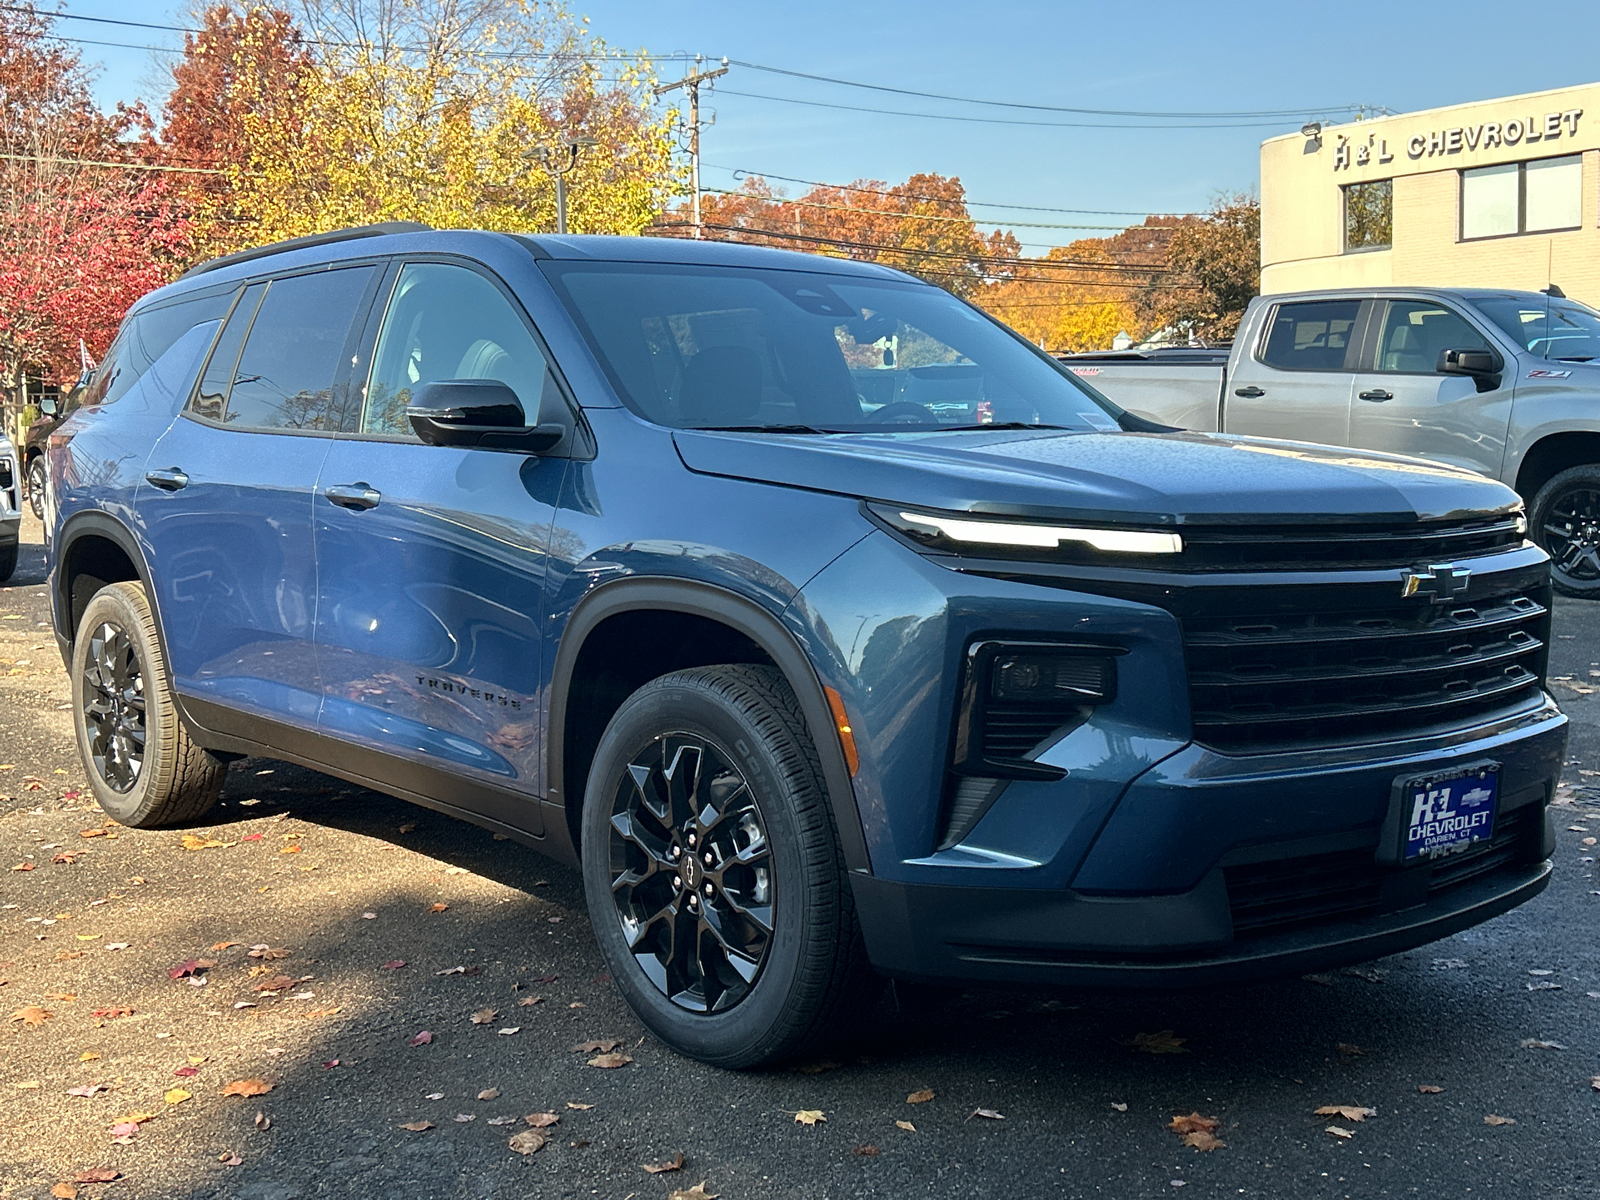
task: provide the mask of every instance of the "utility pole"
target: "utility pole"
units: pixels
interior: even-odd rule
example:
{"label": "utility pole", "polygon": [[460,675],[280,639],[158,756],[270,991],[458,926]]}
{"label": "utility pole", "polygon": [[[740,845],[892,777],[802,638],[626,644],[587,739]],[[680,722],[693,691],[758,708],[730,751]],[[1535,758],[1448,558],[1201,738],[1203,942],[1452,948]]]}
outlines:
{"label": "utility pole", "polygon": [[724,57],[719,68],[708,71],[701,70],[702,56],[696,55],[694,69],[682,79],[653,88],[656,97],[682,87],[689,97],[690,120],[690,141],[693,237],[700,240],[703,236],[701,213],[700,160],[700,143],[701,123],[699,113],[700,87],[727,73],[729,61]]}
{"label": "utility pole", "polygon": [[538,146],[534,149],[534,155],[546,171],[553,176],[555,185],[557,217],[557,235],[565,235],[567,231],[565,176],[576,168],[581,148],[598,144],[595,138],[582,137],[565,139],[555,147],[547,144]]}

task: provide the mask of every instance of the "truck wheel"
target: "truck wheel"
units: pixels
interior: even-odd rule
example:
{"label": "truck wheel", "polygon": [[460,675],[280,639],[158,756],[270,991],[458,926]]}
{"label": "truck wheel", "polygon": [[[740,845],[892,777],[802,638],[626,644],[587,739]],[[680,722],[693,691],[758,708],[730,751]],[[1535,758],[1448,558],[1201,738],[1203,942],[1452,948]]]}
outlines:
{"label": "truck wheel", "polygon": [[127,827],[150,828],[197,820],[216,804],[227,766],[193,741],[178,718],[154,617],[141,584],[121,581],[100,589],[86,607],[73,645],[71,678],[74,719],[79,749],[97,802],[111,817]]}
{"label": "truck wheel", "polygon": [[613,717],[596,751],[585,792],[581,840],[584,884],[594,932],[620,991],[640,1020],[673,1049],[725,1069],[753,1067],[792,1057],[825,1044],[868,1005],[879,982],[868,964],[818,758],[792,692],[774,667],[730,665],[682,671],[659,678],[636,691]]}
{"label": "truck wheel", "polygon": [[1570,468],[1555,475],[1541,488],[1533,499],[1529,520],[1533,539],[1550,554],[1552,561],[1552,582],[1556,591],[1565,595],[1586,598],[1600,598],[1600,464],[1587,464]]}
{"label": "truck wheel", "polygon": [[44,516],[44,497],[46,485],[46,466],[44,456],[40,453],[28,464],[26,476],[29,504],[36,518],[42,520]]}

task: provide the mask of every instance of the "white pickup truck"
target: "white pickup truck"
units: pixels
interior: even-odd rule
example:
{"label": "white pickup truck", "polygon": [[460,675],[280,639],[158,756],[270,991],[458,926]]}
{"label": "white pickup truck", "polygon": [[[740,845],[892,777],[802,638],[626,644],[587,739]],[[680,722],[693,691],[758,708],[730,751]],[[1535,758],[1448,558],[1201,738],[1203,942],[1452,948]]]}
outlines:
{"label": "white pickup truck", "polygon": [[1600,314],[1551,288],[1548,292],[1427,288],[1347,289],[1259,297],[1250,304],[1230,351],[1188,349],[1062,355],[1062,362],[1084,382],[1135,414],[1181,428],[1315,442],[1424,458],[1476,471],[1511,484],[1527,503],[1530,535],[1552,555],[1555,587],[1564,594],[1600,598]]}

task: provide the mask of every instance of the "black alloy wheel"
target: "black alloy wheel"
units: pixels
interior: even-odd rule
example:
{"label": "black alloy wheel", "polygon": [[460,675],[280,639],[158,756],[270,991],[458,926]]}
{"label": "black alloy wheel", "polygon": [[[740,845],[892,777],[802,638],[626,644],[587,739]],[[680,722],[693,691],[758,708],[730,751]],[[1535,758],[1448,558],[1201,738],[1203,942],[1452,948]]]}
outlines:
{"label": "black alloy wheel", "polygon": [[44,516],[44,499],[46,483],[45,459],[40,453],[29,463],[26,473],[26,480],[29,504],[36,518],[42,520]]}
{"label": "black alloy wheel", "polygon": [[124,628],[109,622],[102,622],[92,631],[82,675],[82,707],[90,756],[95,770],[110,788],[119,793],[129,793],[138,782],[144,766],[146,739],[146,710],[144,692],[144,674],[133,644]]}
{"label": "black alloy wheel", "polygon": [[708,739],[687,732],[662,735],[632,759],[614,797],[610,825],[611,897],[630,951],[648,979],[674,1004],[695,1013],[727,1011],[749,995],[767,958],[775,925],[775,877],[765,823],[747,780],[726,753]]}
{"label": "black alloy wheel", "polygon": [[1600,598],[1600,465],[1583,465],[1563,471],[1547,482],[1535,498],[1530,511],[1530,528],[1534,539],[1551,557],[1552,582],[1557,591],[1570,596]]}

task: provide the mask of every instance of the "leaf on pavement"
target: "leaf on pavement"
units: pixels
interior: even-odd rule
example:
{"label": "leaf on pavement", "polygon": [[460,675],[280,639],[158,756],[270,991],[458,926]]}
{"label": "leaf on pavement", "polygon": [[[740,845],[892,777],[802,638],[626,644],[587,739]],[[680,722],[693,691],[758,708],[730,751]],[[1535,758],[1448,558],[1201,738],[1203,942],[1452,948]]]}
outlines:
{"label": "leaf on pavement", "polygon": [[197,851],[212,848],[226,848],[233,844],[214,839],[202,838],[193,834],[184,834],[181,840],[182,848],[189,851]]}
{"label": "leaf on pavement", "polygon": [[1006,1120],[1002,1114],[995,1110],[984,1108],[977,1108],[971,1113],[967,1119],[969,1121],[975,1118],[981,1118],[991,1120]]}
{"label": "leaf on pavement", "polygon": [[265,1094],[273,1090],[274,1085],[262,1079],[254,1078],[229,1082],[223,1089],[221,1094],[225,1096],[232,1096],[251,1097]]}
{"label": "leaf on pavement", "polygon": [[1324,1130],[1327,1134],[1335,1136],[1342,1139],[1349,1139],[1354,1137],[1354,1132],[1334,1125],[1330,1125]]}
{"label": "leaf on pavement", "polygon": [[121,1177],[117,1169],[106,1167],[86,1169],[80,1172],[73,1178],[72,1182],[77,1184],[100,1183],[111,1182]]}
{"label": "leaf on pavement", "polygon": [[1490,1126],[1505,1126],[1514,1125],[1518,1122],[1514,1119],[1492,1114],[1484,1116],[1484,1124]]}
{"label": "leaf on pavement", "polygon": [[608,1053],[623,1043],[618,1039],[599,1039],[582,1042],[571,1047],[571,1052],[580,1053]]}
{"label": "leaf on pavement", "polygon": [[77,1187],[67,1182],[60,1182],[51,1188],[50,1195],[61,1200],[76,1200],[79,1194]]}
{"label": "leaf on pavement", "polygon": [[83,1086],[71,1088],[66,1091],[66,1095],[78,1097],[91,1097],[101,1091],[110,1091],[109,1085],[97,1082]]}
{"label": "leaf on pavement", "polygon": [[51,1012],[37,1005],[29,1005],[19,1010],[11,1017],[11,1021],[19,1021],[31,1027],[38,1027],[55,1015]]}
{"label": "leaf on pavement", "polygon": [[397,959],[386,962],[382,964],[382,969],[391,970],[399,970],[407,965],[406,961]]}
{"label": "leaf on pavement", "polygon": [[262,944],[253,947],[247,951],[247,957],[265,960],[275,960],[289,957],[292,952],[286,948],[275,948]]}
{"label": "leaf on pavement", "polygon": [[1182,1140],[1184,1145],[1191,1147],[1201,1152],[1209,1152],[1221,1148],[1226,1148],[1227,1144],[1209,1132],[1201,1131],[1195,1131],[1185,1135]]}
{"label": "leaf on pavement", "polygon": [[707,1184],[705,1180],[691,1188],[675,1190],[670,1194],[668,1200],[717,1200],[719,1194],[706,1191]]}
{"label": "leaf on pavement", "polygon": [[1196,1111],[1186,1116],[1175,1116],[1167,1125],[1169,1131],[1182,1135],[1194,1132],[1212,1132],[1220,1126],[1220,1119],[1204,1116]]}
{"label": "leaf on pavement", "polygon": [[825,1123],[826,1119],[823,1110],[800,1110],[794,1114],[794,1122],[808,1126],[813,1126],[819,1123]]}
{"label": "leaf on pavement", "polygon": [[263,1111],[258,1110],[253,1119],[253,1124],[256,1129],[264,1131],[270,1129],[272,1124],[271,1119]]}
{"label": "leaf on pavement", "polygon": [[244,943],[236,941],[226,940],[216,943],[210,948],[212,952],[221,952]]}
{"label": "leaf on pavement", "polygon": [[259,992],[271,991],[275,992],[288,989],[305,980],[304,979],[278,974],[269,977],[257,983],[255,988]]}
{"label": "leaf on pavement", "polygon": [[469,1123],[476,1120],[476,1114],[470,1113],[457,1113],[453,1119],[456,1123]]}
{"label": "leaf on pavement", "polygon": [[560,1118],[557,1114],[550,1112],[538,1112],[526,1115],[523,1119],[532,1128],[546,1128],[559,1122]]}
{"label": "leaf on pavement", "polygon": [[517,1120],[516,1116],[505,1115],[490,1118],[486,1123],[491,1126],[499,1126],[511,1124],[515,1124]]}
{"label": "leaf on pavement", "polygon": [[170,978],[176,980],[184,977],[197,975],[216,965],[216,960],[191,958],[171,968],[167,972]]}
{"label": "leaf on pavement", "polygon": [[1434,1085],[1424,1084],[1418,1086],[1418,1092],[1424,1094],[1441,1094],[1444,1089],[1440,1086]]}
{"label": "leaf on pavement", "polygon": [[441,913],[448,910],[449,905],[441,902],[436,902],[429,907],[428,912],[433,913]]}
{"label": "leaf on pavement", "polygon": [[599,1055],[588,1060],[587,1065],[593,1067],[605,1069],[610,1069],[623,1067],[632,1062],[631,1056],[618,1052],[612,1052]]}
{"label": "leaf on pavement", "polygon": [[899,1129],[910,1132],[916,1132],[915,1126],[912,1122],[903,1120],[896,1120],[895,1124]]}
{"label": "leaf on pavement", "polygon": [[165,1102],[169,1105],[178,1105],[187,1101],[192,1098],[192,1093],[182,1088],[171,1088],[164,1095]]}
{"label": "leaf on pavement", "polygon": [[543,1148],[547,1141],[544,1135],[530,1129],[512,1136],[509,1140],[509,1148],[518,1154],[531,1155]]}
{"label": "leaf on pavement", "polygon": [[1568,1047],[1561,1043],[1533,1038],[1524,1038],[1519,1043],[1520,1048],[1531,1049],[1543,1049],[1564,1050]]}
{"label": "leaf on pavement", "polygon": [[925,1088],[912,1092],[907,1096],[906,1103],[911,1104],[920,1104],[928,1102],[935,1098],[935,1093],[933,1089],[929,1088]]}
{"label": "leaf on pavement", "polygon": [[135,1010],[129,1007],[108,1007],[92,1010],[90,1015],[97,1018],[112,1019],[134,1015]]}
{"label": "leaf on pavement", "polygon": [[408,1041],[408,1045],[413,1047],[417,1046],[431,1044],[433,1037],[431,1031],[424,1030],[418,1033]]}
{"label": "leaf on pavement", "polygon": [[12,871],[23,872],[34,871],[36,864],[31,861],[24,861],[15,865],[11,869]]}
{"label": "leaf on pavement", "polygon": [[568,1101],[566,1105],[568,1109],[579,1111],[586,1111],[594,1108],[594,1104]]}
{"label": "leaf on pavement", "polygon": [[685,1165],[686,1157],[682,1151],[678,1151],[668,1158],[659,1163],[649,1164],[641,1164],[642,1169],[653,1175],[678,1171]]}
{"label": "leaf on pavement", "polygon": [[476,1025],[483,1025],[492,1023],[499,1015],[497,1010],[490,1008],[484,1008],[473,1013],[470,1018],[471,1022]]}
{"label": "leaf on pavement", "polygon": [[424,1120],[399,1125],[400,1128],[413,1132],[421,1132],[435,1128],[434,1123]]}
{"label": "leaf on pavement", "polygon": [[1153,1054],[1174,1054],[1190,1052],[1183,1046],[1187,1039],[1174,1036],[1174,1030],[1167,1029],[1153,1034],[1137,1033],[1132,1040],[1126,1043],[1136,1049]]}
{"label": "leaf on pavement", "polygon": [[513,1036],[520,1032],[521,1026],[515,1026],[511,1027],[505,1027],[497,1030],[497,1034],[501,1036]]}
{"label": "leaf on pavement", "polygon": [[1594,1076],[1590,1081],[1592,1090],[1600,1091],[1600,1076]]}
{"label": "leaf on pavement", "polygon": [[491,1101],[498,1098],[500,1093],[498,1088],[490,1088],[480,1091],[476,1098],[481,1101]]}
{"label": "leaf on pavement", "polygon": [[1325,1105],[1314,1110],[1314,1115],[1325,1116],[1337,1116],[1349,1121],[1359,1123],[1370,1117],[1377,1115],[1377,1109],[1361,1106],[1337,1105]]}
{"label": "leaf on pavement", "polygon": [[518,1005],[525,1007],[532,1006],[542,1002],[543,998],[540,994],[522,998],[518,1001]]}

